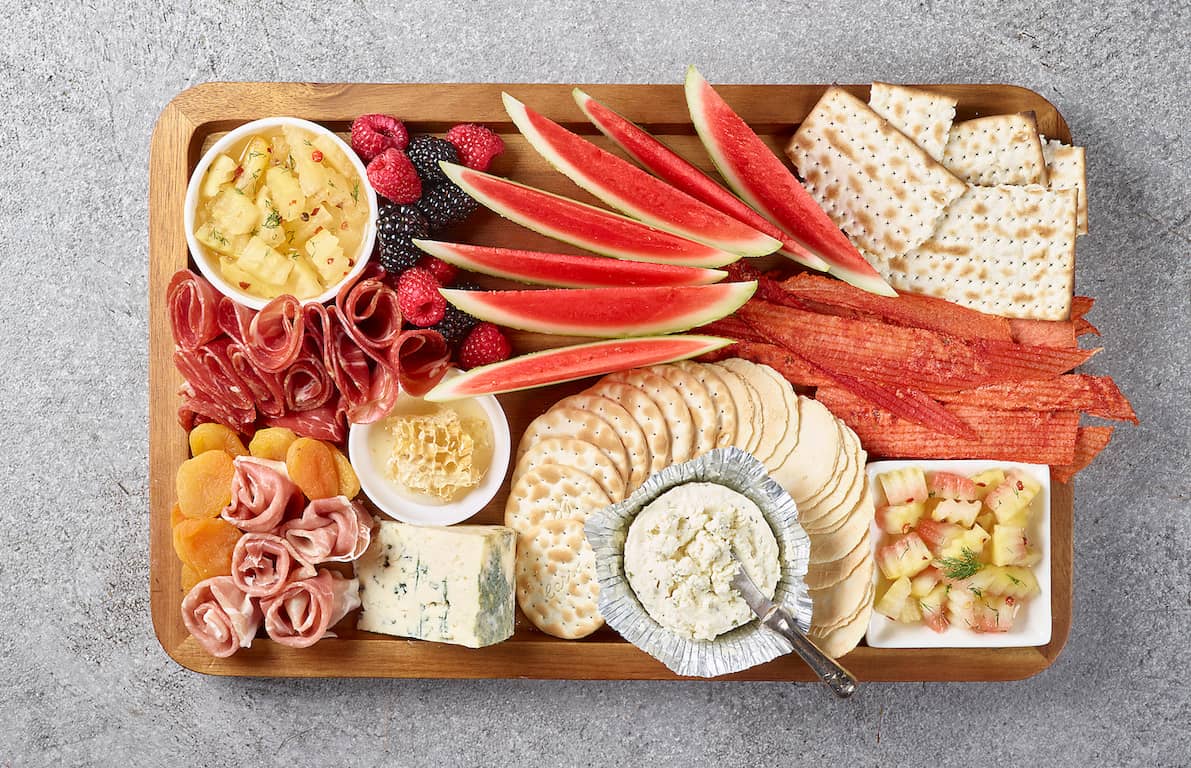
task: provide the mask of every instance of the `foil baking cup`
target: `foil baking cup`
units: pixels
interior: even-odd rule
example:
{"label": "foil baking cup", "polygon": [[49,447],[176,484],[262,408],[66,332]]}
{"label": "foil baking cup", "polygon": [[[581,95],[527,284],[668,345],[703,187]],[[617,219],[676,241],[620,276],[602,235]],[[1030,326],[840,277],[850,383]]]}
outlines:
{"label": "foil baking cup", "polygon": [[617,630],[624,638],[656,658],[679,676],[714,677],[747,669],[792,652],[788,640],[762,626],[757,619],[708,641],[688,639],[663,627],[650,616],[633,591],[624,572],[624,547],[630,525],[644,507],[672,488],[694,482],[707,482],[722,485],[747,497],[756,504],[773,531],[778,544],[780,575],[772,601],[788,609],[804,634],[810,627],[812,603],[803,579],[809,566],[810,540],[798,522],[796,502],[767,472],[763,464],[750,454],[738,448],[722,448],[682,464],[672,465],[653,475],[626,499],[589,515],[584,529],[596,556],[599,588],[599,609],[607,624]]}

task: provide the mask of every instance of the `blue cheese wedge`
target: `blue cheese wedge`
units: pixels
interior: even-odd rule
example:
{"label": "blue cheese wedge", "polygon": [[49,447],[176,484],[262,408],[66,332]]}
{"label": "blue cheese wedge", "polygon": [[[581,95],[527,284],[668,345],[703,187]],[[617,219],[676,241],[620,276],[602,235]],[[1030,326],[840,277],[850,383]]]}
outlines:
{"label": "blue cheese wedge", "polygon": [[449,527],[423,527],[392,521],[381,521],[367,551],[355,564],[355,573],[361,584],[362,609],[357,626],[361,630],[477,648],[500,642],[514,634],[514,571],[516,532],[503,526],[466,525]]}

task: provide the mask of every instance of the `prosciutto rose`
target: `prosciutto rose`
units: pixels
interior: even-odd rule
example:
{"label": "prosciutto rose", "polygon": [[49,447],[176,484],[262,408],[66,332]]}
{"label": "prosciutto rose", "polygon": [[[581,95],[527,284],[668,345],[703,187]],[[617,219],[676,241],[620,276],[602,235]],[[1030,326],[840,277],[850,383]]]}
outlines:
{"label": "prosciutto rose", "polygon": [[239,649],[250,647],[262,619],[261,611],[253,599],[238,587],[230,576],[219,576],[204,580],[195,585],[184,598],[181,605],[182,618],[189,632],[207,652],[216,657],[222,658],[230,656]]}
{"label": "prosciutto rose", "polygon": [[279,533],[301,559],[308,563],[316,564],[326,562],[349,562],[359,558],[368,547],[371,539],[372,519],[361,507],[343,496],[314,500],[307,505],[301,517],[283,524]]}
{"label": "prosciutto rose", "polygon": [[265,598],[277,594],[292,580],[307,578],[315,574],[314,568],[301,560],[287,542],[278,536],[264,533],[249,533],[240,537],[233,551],[231,565],[232,577],[237,587],[251,597]]}
{"label": "prosciutto rose", "polygon": [[360,605],[358,579],[348,579],[332,571],[320,569],[315,577],[290,582],[275,596],[261,600],[260,605],[263,612],[266,630],[270,638],[281,644],[297,648],[309,647],[319,641],[334,624]]}
{"label": "prosciutto rose", "polygon": [[297,486],[288,478],[284,463],[251,457],[240,456],[235,459],[235,472],[231,484],[232,500],[222,513],[222,517],[245,532],[260,533],[273,531],[288,517],[296,517],[302,509],[303,497]]}

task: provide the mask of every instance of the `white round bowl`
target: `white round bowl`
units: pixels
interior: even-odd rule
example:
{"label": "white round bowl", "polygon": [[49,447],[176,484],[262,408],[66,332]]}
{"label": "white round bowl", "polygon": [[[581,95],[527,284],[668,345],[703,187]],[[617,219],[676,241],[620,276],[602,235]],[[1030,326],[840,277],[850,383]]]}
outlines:
{"label": "white round bowl", "polygon": [[393,481],[386,476],[385,467],[376,463],[369,447],[369,439],[373,430],[384,429],[382,422],[351,425],[348,440],[348,454],[363,491],[378,509],[394,519],[411,524],[445,526],[463,522],[483,509],[494,497],[502,484],[510,462],[511,442],[507,418],[495,396],[489,395],[476,398],[491,427],[493,449],[490,466],[477,486],[457,501],[441,504],[424,504],[411,500],[398,492]]}
{"label": "white round bowl", "polygon": [[245,137],[284,126],[297,127],[312,133],[327,136],[341,149],[359,176],[369,207],[369,213],[359,251],[355,256],[355,265],[343,278],[320,295],[303,299],[301,303],[326,303],[334,298],[342,286],[355,280],[366,267],[375,242],[378,211],[376,193],[368,182],[365,167],[353,150],[333,132],[315,123],[294,117],[278,116],[251,121],[229,132],[214,144],[202,157],[191,175],[185,200],[184,215],[184,228],[190,253],[202,274],[223,294],[243,305],[258,310],[265,306],[269,300],[246,293],[237,286],[224,279],[218,266],[218,257],[213,255],[196,238],[194,232],[195,217],[202,180],[215,157]]}

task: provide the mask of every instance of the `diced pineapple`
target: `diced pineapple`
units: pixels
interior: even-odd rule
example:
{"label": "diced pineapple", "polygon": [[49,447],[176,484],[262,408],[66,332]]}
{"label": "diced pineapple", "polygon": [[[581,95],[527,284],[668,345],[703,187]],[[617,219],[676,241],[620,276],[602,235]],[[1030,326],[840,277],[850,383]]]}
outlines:
{"label": "diced pineapple", "polygon": [[273,166],[266,171],[265,182],[269,187],[274,203],[283,219],[291,221],[299,218],[306,205],[306,200],[298,180],[289,170],[281,166]]}
{"label": "diced pineapple", "polygon": [[963,557],[966,551],[974,552],[978,558],[982,554],[984,547],[990,536],[988,532],[978,526],[974,527],[968,530],[963,530],[961,534],[941,548],[938,554],[939,559],[959,558]]}
{"label": "diced pineapple", "polygon": [[1005,480],[986,495],[983,502],[995,515],[999,523],[1004,523],[1024,512],[1028,512],[1029,506],[1040,490],[1040,485],[1029,476],[1012,469],[1006,476]]}
{"label": "diced pineapple", "polygon": [[932,591],[942,579],[942,573],[936,568],[932,566],[925,569],[911,579],[911,594],[916,597],[921,597],[926,595]]}
{"label": "diced pineapple", "polygon": [[256,196],[256,204],[260,217],[260,224],[256,229],[254,233],[270,246],[275,248],[286,242],[287,236],[283,226],[282,218],[273,201],[270,186],[262,185],[259,189]]}
{"label": "diced pineapple", "polygon": [[209,210],[211,215],[210,224],[217,230],[227,235],[247,234],[256,227],[259,219],[259,212],[251,198],[243,194],[233,187],[229,187],[220,192],[209,204]]}
{"label": "diced pineapple", "polygon": [[928,476],[927,486],[929,495],[934,498],[968,501],[976,500],[976,486],[972,480],[961,475],[948,472],[933,472]]}
{"label": "diced pineapple", "polygon": [[246,292],[258,295],[268,295],[276,286],[261,283],[258,278],[242,269],[237,262],[231,259],[220,258],[221,273],[225,280]]}
{"label": "diced pineapple", "polygon": [[323,292],[324,286],[308,258],[295,251],[289,254],[293,262],[293,269],[285,286],[285,292],[301,299],[311,298]]}
{"label": "diced pineapple", "polygon": [[962,534],[965,530],[956,524],[940,522],[929,519],[921,519],[914,530],[933,554],[937,554]]}
{"label": "diced pineapple", "polygon": [[921,469],[916,467],[908,467],[883,473],[878,478],[888,503],[892,505],[907,504],[915,502],[925,502],[928,497],[925,475]]}
{"label": "diced pineapple", "polygon": [[325,196],[328,201],[334,205],[344,205],[353,203],[353,187],[344,175],[334,170],[328,169],[326,175],[326,183]]}
{"label": "diced pineapple", "polygon": [[969,587],[977,589],[983,594],[1006,596],[1022,599],[1034,596],[1041,591],[1035,576],[1030,568],[1017,566],[986,566],[966,580]]}
{"label": "diced pineapple", "polygon": [[943,584],[938,584],[926,595],[919,597],[919,605],[923,623],[938,634],[946,631],[950,623],[946,613],[947,609],[950,586]]}
{"label": "diced pineapple", "polygon": [[312,139],[313,148],[323,152],[322,163],[337,172],[344,175],[351,175],[354,171],[341,149],[330,137],[324,134],[319,134]]}
{"label": "diced pineapple", "polygon": [[312,206],[304,221],[301,217],[301,213],[297,219],[290,220],[295,242],[300,243],[306,242],[320,230],[333,230],[335,223],[333,217],[328,211],[328,207],[324,201],[314,200],[307,200],[308,204]]}
{"label": "diced pineapple", "polygon": [[877,562],[884,576],[891,580],[915,575],[930,565],[932,558],[930,551],[916,533],[910,533],[895,540],[890,544],[880,548],[877,553]]}
{"label": "diced pineapple", "polygon": [[975,488],[976,498],[983,499],[991,490],[1004,481],[1005,477],[1004,471],[1000,469],[990,469],[976,474],[972,478]]}
{"label": "diced pineapple", "polygon": [[916,624],[921,622],[923,618],[921,607],[917,599],[911,598],[906,600],[901,611],[896,620],[900,623],[911,624]]}
{"label": "diced pineapple", "polygon": [[235,253],[236,241],[214,226],[212,222],[208,221],[199,226],[195,232],[196,238],[204,245],[219,253],[229,255]]}
{"label": "diced pineapple", "polygon": [[972,526],[981,508],[980,501],[962,501],[950,499],[941,499],[932,511],[931,516],[933,520],[958,524],[966,528]]}
{"label": "diced pineapple", "polygon": [[957,584],[952,586],[947,596],[948,611],[953,621],[976,632],[1006,632],[1011,628],[1019,606],[1015,598],[984,594],[979,588],[964,584]]}
{"label": "diced pineapple", "polygon": [[910,597],[910,579],[903,577],[892,582],[874,606],[875,610],[893,620],[898,621],[906,604]]}
{"label": "diced pineapple", "polygon": [[306,242],[306,252],[315,268],[321,277],[324,284],[331,284],[340,280],[349,269],[346,258],[337,237],[327,230],[321,230]]}
{"label": "diced pineapple", "polygon": [[317,196],[324,197],[327,186],[327,175],[329,167],[315,160],[313,143],[297,128],[286,126],[283,130],[289,149],[289,155],[294,161],[294,169],[303,193],[306,197]]}
{"label": "diced pineapple", "polygon": [[253,236],[240,252],[238,262],[240,268],[254,277],[256,281],[280,288],[285,285],[293,268],[293,260],[286,258],[258,237]]}
{"label": "diced pineapple", "polygon": [[976,517],[975,524],[985,529],[990,531],[996,523],[995,515],[989,511],[984,511]]}
{"label": "diced pineapple", "polygon": [[203,199],[214,197],[219,193],[222,185],[232,181],[236,167],[235,161],[225,154],[218,154],[210,165],[201,187],[200,194]]}
{"label": "diced pineapple", "polygon": [[248,195],[254,194],[259,182],[265,171],[269,156],[269,145],[262,137],[253,137],[246,146],[240,159],[240,167],[242,171],[235,177],[234,184],[235,188]]}
{"label": "diced pineapple", "polygon": [[1025,527],[999,524],[993,526],[991,538],[991,554],[990,558],[993,564],[999,566],[1030,566],[1036,564],[1040,559],[1040,553],[1031,547],[1029,538]]}
{"label": "diced pineapple", "polygon": [[909,532],[925,512],[925,505],[919,501],[915,503],[884,506],[876,510],[876,522],[885,533],[898,534]]}

